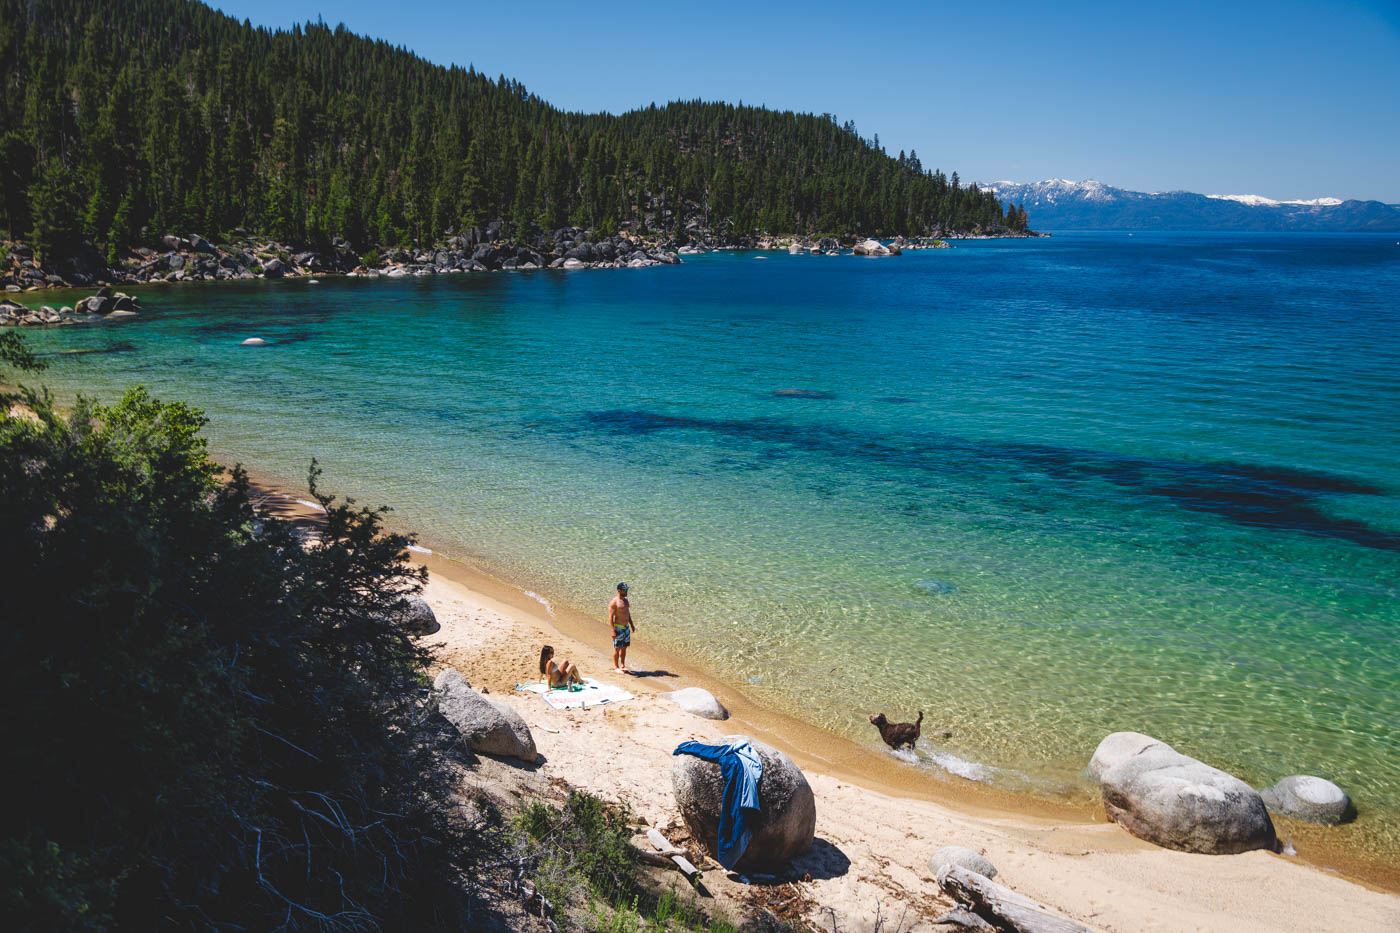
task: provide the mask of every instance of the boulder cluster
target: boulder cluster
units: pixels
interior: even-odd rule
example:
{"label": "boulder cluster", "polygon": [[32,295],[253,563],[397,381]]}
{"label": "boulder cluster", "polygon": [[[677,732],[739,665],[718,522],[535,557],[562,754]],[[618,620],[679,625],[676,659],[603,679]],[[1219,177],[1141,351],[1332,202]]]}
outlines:
{"label": "boulder cluster", "polygon": [[637,268],[680,263],[679,253],[693,254],[732,245],[702,229],[667,238],[623,234],[599,237],[575,227],[517,236],[511,223],[496,220],[487,226],[468,229],[435,247],[376,251],[360,256],[344,238],[335,238],[329,248],[307,249],[249,236],[242,230],[232,231],[224,242],[216,243],[197,233],[163,235],[158,247],[136,247],[110,267],[91,244],[82,244],[59,260],[40,262],[30,246],[19,242],[5,244],[0,255],[0,285],[12,293],[50,287],[195,281],[273,279],[334,273],[391,276],[549,268]]}
{"label": "boulder cluster", "polygon": [[[563,228],[522,241],[510,238],[508,225],[494,222],[484,228],[473,228],[462,235],[450,237],[444,245],[433,249],[392,251],[375,263],[359,266],[350,273],[355,275],[396,277],[441,273],[510,270],[609,268],[640,268],[681,263],[678,252],[682,247],[674,241],[658,241],[621,235],[592,239],[587,231],[577,228]],[[702,250],[687,240],[686,245],[694,252]]]}
{"label": "boulder cluster", "polygon": [[1109,735],[1098,746],[1088,768],[1100,783],[1107,817],[1135,835],[1161,846],[1191,852],[1224,854],[1276,847],[1277,836],[1266,807],[1258,792],[1244,781],[1179,752],[1167,744],[1141,733],[1122,732]]}
{"label": "boulder cluster", "polygon": [[64,306],[57,309],[48,305],[30,308],[10,299],[0,300],[0,326],[55,325],[71,324],[101,316],[117,318],[134,316],[143,310],[138,299],[121,292],[114,292],[104,285],[95,295],[79,300],[74,307]]}
{"label": "boulder cluster", "polygon": [[58,259],[40,261],[31,247],[19,241],[0,245],[0,286],[10,293],[53,287],[195,281],[272,279],[333,273],[393,277],[441,273],[539,269],[640,268],[681,263],[681,257],[722,249],[788,249],[794,252],[840,255],[853,249],[860,255],[897,255],[904,249],[949,248],[941,237],[897,238],[888,245],[860,237],[784,237],[739,235],[709,228],[697,219],[670,235],[644,235],[630,229],[610,236],[575,227],[523,233],[511,222],[497,221],[460,231],[433,247],[376,251],[360,255],[340,236],[327,247],[311,249],[251,236],[244,230],[233,230],[217,243],[197,233],[163,235],[156,245],[135,247],[110,266],[91,243],[80,244]]}
{"label": "boulder cluster", "polygon": [[1335,824],[1355,818],[1356,810],[1347,794],[1333,782],[1311,775],[1293,775],[1260,792],[1234,776],[1181,753],[1153,737],[1134,732],[1109,734],[1097,747],[1088,770],[1100,783],[1106,815],[1136,836],[1162,846],[1185,851],[1218,854],[1277,848],[1279,844],[1270,811],[1308,822]]}

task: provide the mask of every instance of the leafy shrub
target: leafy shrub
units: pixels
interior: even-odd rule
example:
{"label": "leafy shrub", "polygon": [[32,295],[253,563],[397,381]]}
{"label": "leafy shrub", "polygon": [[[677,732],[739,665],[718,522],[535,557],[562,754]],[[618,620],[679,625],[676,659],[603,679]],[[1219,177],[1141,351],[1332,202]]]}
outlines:
{"label": "leafy shrub", "polygon": [[[18,788],[0,813],[0,927],[7,930],[196,927],[263,929],[465,928],[464,880],[475,845],[447,812],[448,776],[420,738],[425,696],[420,678],[427,657],[396,624],[383,621],[421,587],[423,574],[406,563],[405,537],[383,533],[381,513],[321,494],[313,462],[309,485],[327,511],[319,535],[305,542],[288,524],[253,513],[246,474],[236,468],[227,480],[205,451],[203,415],[181,403],[160,403],[138,387],[109,408],[81,398],[67,415],[31,389],[18,393],[32,414],[0,413],[0,643],[0,740]],[[6,362],[24,361],[23,346],[3,345]]]}

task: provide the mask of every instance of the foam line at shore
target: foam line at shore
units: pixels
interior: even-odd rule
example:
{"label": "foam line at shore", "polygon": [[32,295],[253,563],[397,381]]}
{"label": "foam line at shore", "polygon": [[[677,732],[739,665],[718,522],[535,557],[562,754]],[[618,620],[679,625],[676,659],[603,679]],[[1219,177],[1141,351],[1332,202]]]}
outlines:
{"label": "foam line at shore", "polygon": [[545,598],[530,590],[522,590],[524,595],[540,603],[553,618],[554,612],[551,603]]}

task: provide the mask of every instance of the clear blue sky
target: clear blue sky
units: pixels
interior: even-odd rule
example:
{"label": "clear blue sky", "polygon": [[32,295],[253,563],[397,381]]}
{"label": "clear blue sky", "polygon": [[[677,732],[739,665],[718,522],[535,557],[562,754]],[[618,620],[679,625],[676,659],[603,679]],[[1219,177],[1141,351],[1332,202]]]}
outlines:
{"label": "clear blue sky", "polygon": [[1334,196],[1400,201],[1400,2],[1193,2],[1088,4],[1074,0],[956,5],[921,2],[666,3],[662,2],[386,3],[381,0],[224,0],[213,5],[236,17],[275,28],[319,18],[408,48],[427,59],[518,79],[537,95],[566,110],[619,112],[676,99],[721,100],[835,115],[869,137],[877,133],[887,152],[916,149],[924,165],[958,172],[965,180],[1093,179],[1136,190],[1262,195],[1282,199]]}

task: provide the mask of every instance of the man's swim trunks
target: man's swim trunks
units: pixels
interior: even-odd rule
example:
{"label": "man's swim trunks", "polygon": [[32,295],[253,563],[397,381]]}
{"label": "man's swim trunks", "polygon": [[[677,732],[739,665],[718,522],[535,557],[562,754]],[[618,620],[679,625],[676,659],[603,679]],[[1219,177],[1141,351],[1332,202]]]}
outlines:
{"label": "man's swim trunks", "polygon": [[620,629],[614,627],[613,648],[623,648],[630,645],[630,637],[631,631],[630,627],[624,627]]}

